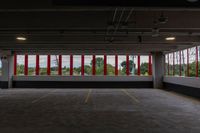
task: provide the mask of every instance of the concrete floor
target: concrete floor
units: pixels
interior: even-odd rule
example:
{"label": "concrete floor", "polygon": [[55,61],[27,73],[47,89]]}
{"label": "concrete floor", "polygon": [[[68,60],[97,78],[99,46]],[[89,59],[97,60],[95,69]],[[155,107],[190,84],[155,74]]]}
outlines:
{"label": "concrete floor", "polygon": [[200,133],[200,101],[173,93],[155,89],[77,89],[17,89],[13,90],[0,90],[0,133]]}

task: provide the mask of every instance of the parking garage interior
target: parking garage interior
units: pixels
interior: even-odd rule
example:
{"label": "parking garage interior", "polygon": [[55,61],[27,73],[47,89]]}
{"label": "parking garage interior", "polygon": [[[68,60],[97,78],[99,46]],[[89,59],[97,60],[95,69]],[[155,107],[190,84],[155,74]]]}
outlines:
{"label": "parking garage interior", "polygon": [[200,133],[200,77],[200,0],[178,0],[170,1],[164,0],[160,2],[156,0],[139,0],[141,1],[119,0],[87,0],[83,1],[79,0],[45,0],[41,1],[31,0],[27,1],[23,0],[7,0],[1,2],[0,7],[0,100],[0,133],[62,133],[66,132],[79,133],[156,133]]}

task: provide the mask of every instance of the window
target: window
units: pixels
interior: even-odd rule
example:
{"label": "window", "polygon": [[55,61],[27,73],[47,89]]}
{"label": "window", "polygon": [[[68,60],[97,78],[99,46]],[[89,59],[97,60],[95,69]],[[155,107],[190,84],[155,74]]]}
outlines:
{"label": "window", "polygon": [[23,75],[24,75],[24,68],[25,56],[23,55],[17,55],[17,75],[20,75],[18,76]]}
{"label": "window", "polygon": [[63,55],[62,58],[62,75],[70,75],[70,56],[68,55]]}
{"label": "window", "polygon": [[58,70],[59,60],[59,56],[57,55],[51,55],[51,75],[58,75]]}
{"label": "window", "polygon": [[173,53],[170,53],[169,56],[169,75],[172,76],[173,76],[173,70],[174,72],[173,68],[174,64],[173,66]]}
{"label": "window", "polygon": [[121,75],[126,75],[126,56],[122,55],[119,55],[118,58],[118,74]]}
{"label": "window", "polygon": [[195,77],[196,75],[196,47],[193,47],[189,49],[189,76],[191,77]]}
{"label": "window", "polygon": [[113,75],[111,76],[115,75],[115,56],[111,55],[108,55],[107,58],[107,75]]}
{"label": "window", "polygon": [[169,54],[166,54],[165,57],[165,75],[168,75],[168,58]]}
{"label": "window", "polygon": [[174,74],[175,76],[179,76],[180,74],[180,58],[179,51],[178,51],[174,53]]}
{"label": "window", "polygon": [[35,75],[36,61],[36,55],[28,55],[28,75]]}
{"label": "window", "polygon": [[81,55],[74,55],[73,58],[73,74],[74,76],[78,76],[81,75]]}
{"label": "window", "polygon": [[0,59],[0,75],[2,75],[2,61]]}
{"label": "window", "polygon": [[47,75],[47,55],[41,55],[39,56],[39,60],[40,72],[39,70],[40,74],[41,75]]}
{"label": "window", "polygon": [[92,55],[85,55],[85,60],[84,64],[85,62],[84,66],[84,70],[85,74],[84,73],[85,76],[92,75],[92,61],[93,59]]}
{"label": "window", "polygon": [[141,76],[148,76],[148,72],[149,62],[149,56],[142,56],[141,55],[140,60],[141,58],[140,65]]}
{"label": "window", "polygon": [[96,58],[96,75],[104,75],[104,56],[102,55],[97,55]]}
{"label": "window", "polygon": [[134,55],[130,55],[129,58],[129,63],[130,71],[129,69],[130,75],[138,75],[138,56]]}
{"label": "window", "polygon": [[182,50],[181,53],[181,76],[186,76],[187,74],[187,50]]}
{"label": "window", "polygon": [[198,46],[198,75],[200,78],[200,46]]}

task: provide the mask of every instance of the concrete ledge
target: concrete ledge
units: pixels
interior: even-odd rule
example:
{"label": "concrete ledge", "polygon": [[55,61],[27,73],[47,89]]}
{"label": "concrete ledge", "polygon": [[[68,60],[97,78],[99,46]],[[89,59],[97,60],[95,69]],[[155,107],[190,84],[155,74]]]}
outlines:
{"label": "concrete ledge", "polygon": [[99,81],[97,82],[102,81],[116,81],[120,82],[125,81],[123,82],[138,81],[153,81],[152,76],[13,76],[13,81],[77,81],[84,82],[82,81],[94,82]]}
{"label": "concrete ledge", "polygon": [[179,85],[184,86],[196,88],[199,88],[200,90],[200,78],[192,77],[174,77],[166,76],[165,78],[164,76],[163,82],[168,83]]}

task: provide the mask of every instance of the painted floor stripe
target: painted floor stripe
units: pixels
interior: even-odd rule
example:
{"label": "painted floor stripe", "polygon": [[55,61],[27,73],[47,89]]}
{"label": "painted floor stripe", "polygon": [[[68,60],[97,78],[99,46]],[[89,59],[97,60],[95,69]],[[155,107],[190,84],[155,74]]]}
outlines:
{"label": "painted floor stripe", "polygon": [[90,89],[88,92],[84,103],[87,104],[91,94],[92,90]]}
{"label": "painted floor stripe", "polygon": [[130,94],[127,90],[123,89],[121,90],[135,102],[138,103],[140,103],[138,99],[134,96]]}

